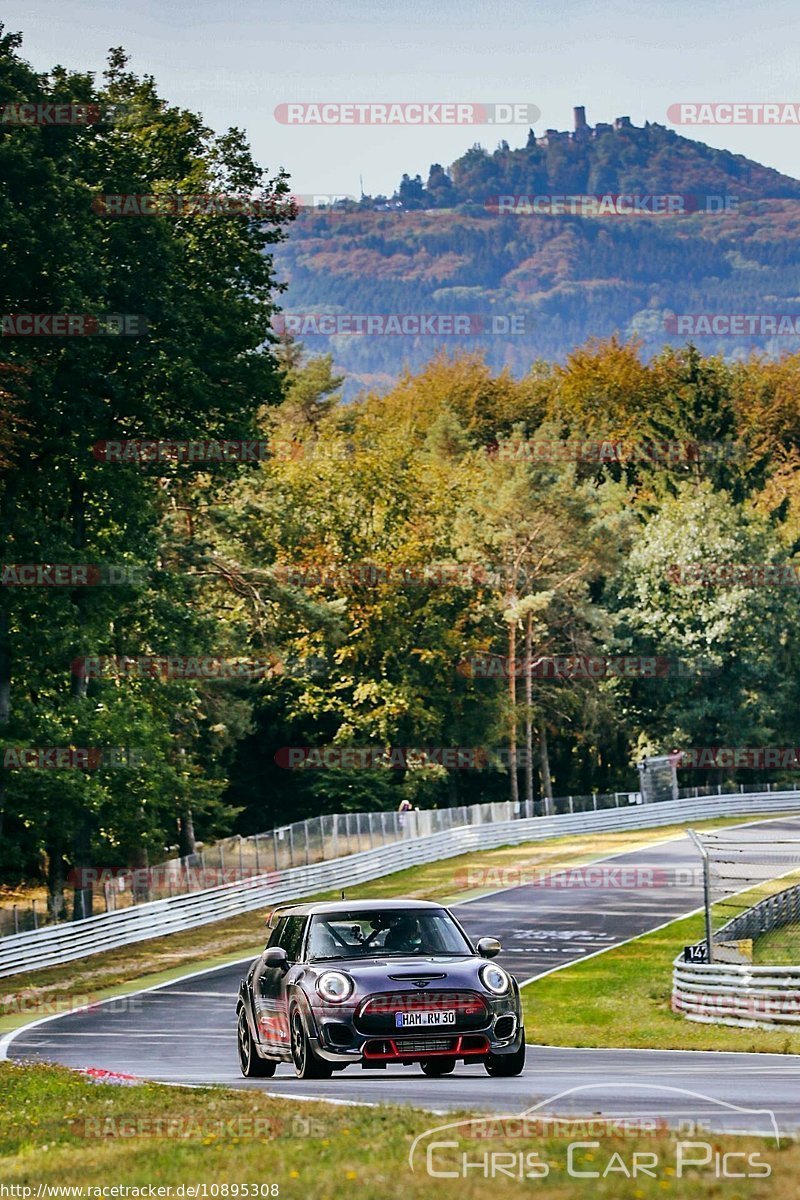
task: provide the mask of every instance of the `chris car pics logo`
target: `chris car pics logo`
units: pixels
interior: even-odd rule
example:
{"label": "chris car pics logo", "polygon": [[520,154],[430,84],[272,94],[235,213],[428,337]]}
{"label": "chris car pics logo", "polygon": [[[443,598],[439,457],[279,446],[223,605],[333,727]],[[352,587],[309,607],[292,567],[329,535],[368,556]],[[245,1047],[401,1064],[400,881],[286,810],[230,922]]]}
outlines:
{"label": "chris car pics logo", "polygon": [[[637,1113],[626,1114],[618,1101],[603,1094],[615,1091],[613,1081],[574,1087],[547,1098],[520,1113],[484,1116],[442,1123],[419,1134],[411,1144],[408,1161],[410,1171],[437,1179],[547,1181],[572,1186],[572,1180],[584,1180],[595,1186],[618,1182],[660,1180],[665,1187],[680,1180],[712,1188],[714,1196],[735,1196],[726,1186],[741,1187],[742,1181],[769,1178],[772,1174],[771,1151],[781,1148],[779,1128],[773,1110],[735,1105],[693,1090],[656,1083],[639,1083],[635,1087],[650,1096]],[[738,1140],[743,1135],[760,1140],[755,1148]],[[614,1116],[604,1117],[603,1107],[610,1107]],[[572,1116],[577,1108],[587,1115]]]}

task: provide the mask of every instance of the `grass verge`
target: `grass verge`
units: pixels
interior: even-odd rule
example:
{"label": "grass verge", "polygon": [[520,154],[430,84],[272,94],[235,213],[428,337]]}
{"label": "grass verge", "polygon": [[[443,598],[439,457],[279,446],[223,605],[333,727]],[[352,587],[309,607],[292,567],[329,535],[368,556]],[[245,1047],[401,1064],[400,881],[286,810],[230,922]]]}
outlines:
{"label": "grass verge", "polygon": [[[459,1139],[451,1129],[437,1137],[457,1142],[456,1148],[437,1150],[430,1160],[437,1177],[427,1172],[424,1145],[409,1168],[409,1152],[416,1136],[467,1115],[436,1116],[406,1107],[342,1107],[270,1097],[260,1090],[173,1089],[157,1085],[122,1088],[94,1085],[61,1067],[0,1064],[0,1178],[7,1187],[31,1188],[3,1194],[36,1197],[40,1185],[79,1186],[84,1197],[93,1197],[92,1188],[161,1186],[163,1196],[181,1196],[177,1189],[206,1185],[206,1196],[231,1197],[277,1195],[284,1200],[334,1200],[344,1194],[364,1200],[429,1200],[433,1192],[444,1200],[481,1200],[498,1186],[509,1200],[534,1194],[541,1200],[649,1200],[667,1195],[695,1200],[754,1200],[793,1195],[800,1168],[800,1145],[786,1142],[779,1150],[772,1139],[709,1138],[709,1151],[752,1154],[769,1177],[720,1179],[715,1161],[679,1174],[678,1142],[667,1132],[596,1136],[578,1133],[565,1138],[531,1124],[521,1139],[510,1125],[472,1126],[473,1137]],[[597,1172],[598,1178],[569,1174],[568,1145],[574,1140],[595,1142],[575,1153],[572,1171]],[[634,1153],[648,1154],[651,1173],[631,1177]],[[521,1170],[546,1175],[518,1178]],[[462,1151],[472,1165],[464,1174]]]}
{"label": "grass verge", "polygon": [[624,945],[558,971],[526,986],[522,993],[526,1016],[526,1030],[529,1041],[560,1046],[800,1053],[800,1033],[748,1029],[691,1022],[671,1011],[672,962],[684,946],[700,940],[704,934],[704,919],[702,913],[673,922],[658,931],[646,934]]}
{"label": "grass verge", "polygon": [[800,926],[796,924],[786,925],[762,935],[754,941],[753,950],[753,962],[758,965],[774,965],[787,966],[800,965]]}

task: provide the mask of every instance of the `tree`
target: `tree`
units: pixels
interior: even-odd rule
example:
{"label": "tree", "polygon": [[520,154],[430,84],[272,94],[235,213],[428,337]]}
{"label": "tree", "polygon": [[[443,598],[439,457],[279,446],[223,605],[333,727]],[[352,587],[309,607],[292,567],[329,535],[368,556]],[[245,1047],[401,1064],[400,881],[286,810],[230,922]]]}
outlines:
{"label": "tree", "polygon": [[[534,705],[531,668],[535,632],[538,655],[557,639],[563,642],[577,632],[587,602],[587,585],[612,564],[614,551],[610,535],[621,521],[606,504],[604,496],[589,484],[578,485],[574,468],[515,458],[511,448],[522,440],[520,428],[511,439],[501,438],[495,455],[478,455],[479,482],[460,510],[457,532],[464,554],[482,564],[497,580],[497,603],[507,630],[509,711],[510,791],[512,802],[518,802],[517,755],[517,727],[520,716],[517,692],[517,631],[522,624],[525,630],[523,665],[526,678],[526,748],[532,748],[532,721],[538,716],[542,779],[548,799],[552,799],[546,741],[547,714],[540,704]],[[528,772],[528,799],[532,799],[532,780]]]}
{"label": "tree", "polygon": [[673,664],[666,688],[663,680],[637,681],[630,691],[626,716],[637,755],[699,747],[775,745],[775,737],[793,737],[795,654],[790,633],[798,619],[797,587],[759,586],[757,582],[721,583],[720,568],[785,562],[785,549],[775,529],[752,509],[738,507],[706,481],[697,487],[686,485],[646,523],[619,575],[620,621],[641,652],[662,656]]}
{"label": "tree", "polygon": [[[116,587],[4,588],[0,592],[0,694],[8,699],[2,747],[123,745],[141,748],[141,760],[121,773],[102,769],[53,773],[29,769],[5,772],[5,867],[35,871],[44,859],[56,909],[66,872],[106,854],[119,858],[171,844],[190,789],[196,811],[211,832],[236,815],[219,803],[218,739],[198,709],[197,689],[183,683],[176,689],[90,680],[84,670],[70,667],[91,655],[162,651],[208,635],[208,625],[186,614],[195,597],[185,576],[169,577],[161,525],[191,467],[168,463],[159,474],[137,465],[105,462],[91,447],[106,439],[253,436],[258,408],[279,398],[279,379],[268,341],[277,285],[269,252],[286,221],[279,202],[289,189],[282,172],[271,179],[253,161],[240,130],[215,136],[197,115],[167,106],[151,78],[132,75],[122,50],[112,51],[102,88],[88,76],[59,69],[39,76],[19,57],[20,38],[0,31],[0,98],[119,105],[118,122],[67,128],[4,125],[0,131],[4,176],[0,218],[9,233],[1,291],[2,313],[136,314],[147,319],[146,337],[2,338],[3,380],[15,380],[15,428],[25,436],[25,454],[10,453],[0,483],[0,527],[7,563],[90,563],[129,571],[129,579]],[[217,192],[262,196],[271,219],[235,213],[108,218],[97,195],[158,193],[194,196]],[[77,888],[76,912],[91,910],[91,896]]]}

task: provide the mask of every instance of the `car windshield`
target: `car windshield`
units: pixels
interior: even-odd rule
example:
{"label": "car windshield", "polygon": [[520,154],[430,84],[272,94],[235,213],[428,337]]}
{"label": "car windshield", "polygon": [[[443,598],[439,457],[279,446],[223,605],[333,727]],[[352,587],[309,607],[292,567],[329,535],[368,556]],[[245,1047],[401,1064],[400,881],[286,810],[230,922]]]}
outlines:
{"label": "car windshield", "polygon": [[379,956],[434,955],[461,955],[474,953],[451,916],[443,910],[409,910],[339,912],[312,916],[308,947],[308,958],[329,960]]}

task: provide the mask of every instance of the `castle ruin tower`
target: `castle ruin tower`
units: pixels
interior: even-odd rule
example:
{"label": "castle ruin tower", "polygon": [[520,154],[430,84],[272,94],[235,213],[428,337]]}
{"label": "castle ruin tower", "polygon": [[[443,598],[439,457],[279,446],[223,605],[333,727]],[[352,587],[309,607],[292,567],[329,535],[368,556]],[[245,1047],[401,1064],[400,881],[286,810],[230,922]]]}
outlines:
{"label": "castle ruin tower", "polygon": [[574,124],[574,131],[571,137],[577,141],[587,139],[591,137],[591,129],[587,124],[584,106],[577,106],[573,108]]}

